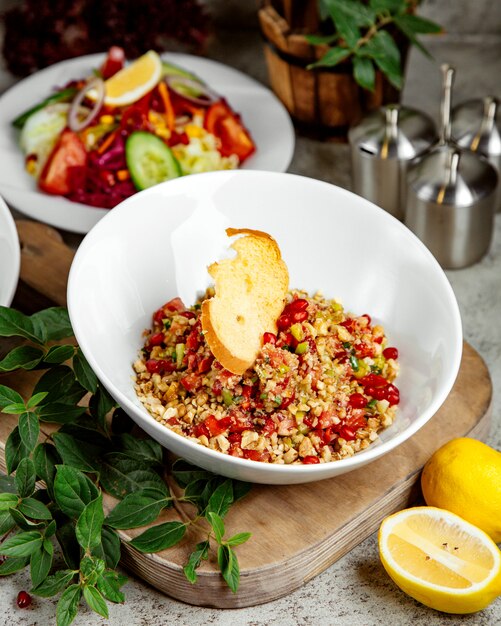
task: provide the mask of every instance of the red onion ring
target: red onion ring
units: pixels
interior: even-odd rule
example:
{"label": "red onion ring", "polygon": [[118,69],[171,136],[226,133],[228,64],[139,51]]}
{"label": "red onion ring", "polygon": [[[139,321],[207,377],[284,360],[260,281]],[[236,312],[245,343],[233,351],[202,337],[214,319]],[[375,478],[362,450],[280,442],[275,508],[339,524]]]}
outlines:
{"label": "red onion ring", "polygon": [[[68,125],[71,130],[75,132],[79,132],[88,126],[96,117],[104,101],[105,91],[104,81],[100,78],[96,77],[87,83],[77,94],[72,102],[71,108],[68,113]],[[97,93],[97,98],[92,108],[89,113],[85,118],[81,119],[79,115],[82,111],[81,105],[90,90],[95,90]]]}
{"label": "red onion ring", "polygon": [[[179,76],[169,76],[165,79],[169,87],[175,94],[188,101],[199,106],[209,106],[214,102],[220,99],[220,96],[215,92],[202,83],[190,78]],[[183,88],[193,90],[199,93],[199,96],[194,96],[186,94],[182,89]]]}

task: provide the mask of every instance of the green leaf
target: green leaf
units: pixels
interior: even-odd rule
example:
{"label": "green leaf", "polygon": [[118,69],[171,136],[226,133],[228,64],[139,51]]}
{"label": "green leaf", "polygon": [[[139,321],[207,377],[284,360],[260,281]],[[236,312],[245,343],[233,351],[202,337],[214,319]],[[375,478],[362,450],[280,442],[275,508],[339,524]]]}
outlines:
{"label": "green leaf", "polygon": [[52,520],[47,526],[44,533],[45,538],[49,538],[55,535],[55,533],[57,529],[57,525],[55,520]]}
{"label": "green leaf", "polygon": [[40,392],[34,395],[27,401],[26,406],[29,409],[33,408],[39,404],[46,396],[48,392]]}
{"label": "green leaf", "polygon": [[102,595],[99,590],[94,587],[86,586],[83,589],[84,598],[90,608],[97,613],[103,617],[108,618],[108,609],[105,601]]}
{"label": "green leaf", "polygon": [[225,541],[226,544],[230,546],[237,546],[242,544],[248,541],[252,535],[250,532],[243,532],[241,533],[235,534],[235,535]]}
{"label": "green leaf", "polygon": [[238,589],[240,576],[239,566],[237,557],[234,551],[228,545],[221,545],[218,549],[217,555],[219,567],[225,581],[232,592],[236,593]]}
{"label": "green leaf", "polygon": [[19,433],[22,441],[26,448],[31,452],[36,446],[40,432],[40,426],[38,418],[33,412],[24,412],[19,417],[18,426],[19,424]]}
{"label": "green leaf", "polygon": [[53,553],[54,549],[52,544],[49,539],[45,539],[39,550],[32,552],[30,560],[30,569],[32,584],[35,587],[42,583],[46,578],[52,565]]}
{"label": "green leaf", "polygon": [[403,24],[407,30],[417,34],[438,34],[444,31],[442,27],[436,23],[417,15],[409,14],[404,14],[394,19],[400,28]]}
{"label": "green leaf", "polygon": [[30,590],[32,594],[45,598],[52,597],[62,591],[71,581],[74,577],[76,572],[73,570],[59,570],[54,573],[54,575],[48,576],[42,583]]}
{"label": "green leaf", "polygon": [[71,521],[59,526],[56,532],[56,537],[60,545],[64,559],[69,568],[74,569],[79,569],[80,557],[81,550],[76,537],[74,524]]}
{"label": "green leaf", "polygon": [[334,43],[338,41],[339,37],[338,33],[327,35],[320,35],[308,34],[304,35],[305,39],[312,45],[320,45],[324,44],[329,45]]}
{"label": "green leaf", "polygon": [[370,0],[369,4],[370,8],[378,14],[384,12],[388,12],[392,14],[397,13],[401,11],[406,10],[407,6],[407,0]]}
{"label": "green leaf", "polygon": [[[339,0],[324,0],[324,2],[337,30],[340,38],[344,39],[347,45],[351,49],[355,48],[361,36],[361,32],[359,26],[364,24],[357,24],[357,20],[353,20],[343,9],[342,4],[345,8],[345,4],[340,2]],[[353,0],[346,0],[347,3],[351,3]],[[360,3],[355,3],[360,6]]]}
{"label": "green leaf", "polygon": [[314,63],[308,65],[308,69],[319,67],[331,67],[335,66],[348,57],[351,53],[349,49],[340,47],[334,47],[329,49],[324,56]]}
{"label": "green leaf", "polygon": [[102,502],[102,493],[97,498],[86,505],[77,522],[75,530],[77,539],[79,543],[85,550],[89,550],[95,547],[101,543],[101,530],[104,519],[104,514]]}
{"label": "green leaf", "polygon": [[193,465],[183,459],[177,459],[172,466],[171,474],[181,488],[185,488],[190,483],[200,480],[207,480],[213,477],[214,474]]}
{"label": "green leaf", "polygon": [[17,494],[17,489],[15,483],[15,477],[0,474],[0,492],[4,492]]}
{"label": "green leaf", "polygon": [[125,600],[125,595],[120,591],[120,587],[128,580],[115,572],[105,571],[99,578],[96,585],[101,593],[108,601],[116,603],[123,603]]}
{"label": "green leaf", "polygon": [[63,460],[63,464],[71,466],[82,471],[91,472],[97,471],[97,461],[92,450],[87,447],[70,435],[65,433],[58,432],[53,435],[53,440],[57,450]]}
{"label": "green leaf", "polygon": [[63,363],[72,357],[75,351],[75,347],[71,345],[59,345],[50,347],[43,360],[44,363],[49,364],[59,364]]}
{"label": "green leaf", "polygon": [[15,477],[18,493],[20,497],[25,498],[33,494],[35,487],[36,477],[34,463],[30,458],[25,458],[20,461],[17,469]]}
{"label": "green leaf", "polygon": [[78,348],[73,358],[73,368],[78,381],[88,392],[94,393],[97,391],[98,383],[98,379],[85,358],[80,348]]}
{"label": "green leaf", "polygon": [[97,498],[99,494],[98,489],[88,477],[80,471],[72,467],[59,464],[56,468],[57,471],[54,483],[55,499],[62,512],[72,518],[78,518],[88,504]]}
{"label": "green leaf", "polygon": [[0,576],[4,576],[9,575],[18,571],[22,569],[27,565],[29,561],[29,557],[8,557],[4,562],[0,564]]}
{"label": "green leaf", "polygon": [[9,372],[18,369],[23,369],[30,370],[35,368],[43,358],[44,354],[41,349],[33,346],[25,345],[27,346],[19,346],[11,350],[0,362],[0,372]]}
{"label": "green leaf", "polygon": [[120,502],[116,506],[111,512],[106,519],[106,524],[115,529],[129,529],[147,525],[155,520],[167,503],[165,498],[160,499],[145,495],[143,491],[139,491],[128,495]]}
{"label": "green leaf", "polygon": [[81,575],[85,580],[85,584],[90,585],[94,585],[99,577],[104,571],[106,567],[105,561],[98,557],[94,557],[84,556],[81,561],[80,566],[80,571]]}
{"label": "green leaf", "polygon": [[353,60],[354,72],[354,77],[357,83],[363,88],[374,92],[375,84],[375,70],[372,61],[366,57],[355,56]]}
{"label": "green leaf", "polygon": [[98,385],[97,390],[91,398],[89,404],[89,410],[92,416],[96,418],[103,429],[107,429],[106,415],[116,406],[116,402],[102,385]]}
{"label": "green leaf", "polygon": [[16,403],[10,404],[6,406],[2,409],[5,414],[11,414],[18,415],[26,411],[26,407],[24,403],[25,402],[21,403]]}
{"label": "green leaf", "polygon": [[343,14],[344,18],[352,23],[362,27],[369,27],[375,23],[376,17],[374,10],[358,0],[324,0],[324,3],[329,11],[335,22],[339,14]]}
{"label": "green leaf", "polygon": [[22,532],[6,539],[0,546],[0,553],[6,556],[21,557],[30,556],[33,552],[37,551],[42,544],[42,536],[40,532],[36,531],[29,531],[25,532]]}
{"label": "green leaf", "polygon": [[121,452],[130,457],[137,459],[141,461],[145,461],[153,465],[158,465],[162,463],[163,457],[163,450],[162,446],[152,439],[139,439],[129,434],[125,433],[117,437],[118,446]]}
{"label": "green leaf", "polygon": [[0,336],[6,337],[15,336],[23,337],[31,341],[41,344],[45,343],[47,338],[45,328],[35,320],[20,312],[4,306],[0,306]]}
{"label": "green leaf", "polygon": [[249,493],[252,488],[252,484],[247,482],[237,480],[233,480],[233,502],[236,502],[245,497]]}
{"label": "green leaf", "polygon": [[202,560],[207,560],[210,544],[209,540],[206,540],[197,544],[194,551],[190,555],[188,562],[183,569],[185,576],[190,583],[195,584],[197,580],[196,570],[200,565]]}
{"label": "green leaf", "polygon": [[10,511],[11,516],[17,525],[21,530],[28,531],[41,530],[45,528],[45,521],[37,521],[37,522],[29,520],[20,510],[16,508],[12,508]]}
{"label": "green leaf", "polygon": [[20,461],[29,455],[30,451],[24,444],[21,439],[18,426],[16,426],[11,432],[6,442],[5,451],[5,456],[7,471],[9,474],[15,471]]}
{"label": "green leaf", "polygon": [[179,522],[167,522],[150,528],[132,540],[129,544],[141,552],[146,553],[152,553],[161,551],[179,543],[183,537],[186,531],[186,524]]}
{"label": "green leaf", "polygon": [[374,60],[379,68],[387,77],[394,86],[399,90],[402,86],[402,76],[400,60],[400,52],[392,36],[386,31],[378,31],[366,44],[359,49],[358,54],[361,56],[369,56]]}
{"label": "green leaf", "polygon": [[86,407],[59,403],[50,403],[42,406],[37,409],[37,414],[40,420],[47,422],[63,424],[72,423],[87,411]]}
{"label": "green leaf", "polygon": [[46,341],[55,340],[72,337],[73,333],[67,309],[62,307],[50,307],[37,312],[31,316],[32,322],[36,325],[41,325],[45,327],[46,335]]}
{"label": "green leaf", "polygon": [[0,493],[0,511],[8,511],[11,507],[16,507],[18,503],[18,496],[14,494],[8,493]]}
{"label": "green leaf", "polygon": [[56,465],[61,464],[61,458],[54,445],[47,443],[40,443],[35,448],[33,455],[33,460],[37,476],[45,482],[49,496],[54,500],[54,489],[53,489],[56,472]]}
{"label": "green leaf", "polygon": [[100,480],[102,487],[106,492],[119,499],[124,498],[127,494],[150,488],[159,490],[168,495],[168,490],[163,480],[151,468],[147,463],[132,459],[121,453],[110,453],[105,455],[100,464]]}
{"label": "green leaf", "polygon": [[62,594],[58,602],[56,612],[56,626],[69,626],[76,616],[78,612],[78,607],[81,596],[81,587],[77,584],[72,584]]}
{"label": "green leaf", "polygon": [[107,566],[112,569],[116,568],[120,560],[121,554],[121,545],[119,536],[114,530],[106,526],[103,526],[102,531],[102,548]]}
{"label": "green leaf", "polygon": [[223,519],[216,513],[209,511],[207,517],[210,524],[214,532],[215,538],[218,544],[222,543],[225,532],[225,528]]}
{"label": "green leaf", "polygon": [[85,395],[86,390],[77,383],[73,370],[69,366],[62,365],[52,368],[44,373],[35,386],[33,393],[44,391],[49,392],[44,401],[44,405],[55,402],[74,405]]}
{"label": "green leaf", "polygon": [[48,520],[52,519],[52,515],[50,511],[45,504],[34,498],[26,497],[21,502],[18,507],[19,511],[24,515],[29,518],[37,520]]}
{"label": "green leaf", "polygon": [[207,505],[206,517],[211,512],[215,513],[222,518],[224,518],[228,511],[233,501],[233,487],[231,479],[226,479],[214,492],[211,496]]}
{"label": "green leaf", "polygon": [[0,410],[9,405],[14,404],[24,404],[22,396],[14,390],[4,385],[0,385]]}
{"label": "green leaf", "polygon": [[9,511],[10,510],[0,510],[0,535],[3,535],[9,532],[16,524]]}
{"label": "green leaf", "polygon": [[396,16],[394,19],[396,25],[403,34],[408,38],[410,42],[414,45],[427,57],[431,59],[433,58],[429,52],[421,43],[417,38],[413,30],[408,27],[404,18],[406,16],[402,15],[400,16]]}

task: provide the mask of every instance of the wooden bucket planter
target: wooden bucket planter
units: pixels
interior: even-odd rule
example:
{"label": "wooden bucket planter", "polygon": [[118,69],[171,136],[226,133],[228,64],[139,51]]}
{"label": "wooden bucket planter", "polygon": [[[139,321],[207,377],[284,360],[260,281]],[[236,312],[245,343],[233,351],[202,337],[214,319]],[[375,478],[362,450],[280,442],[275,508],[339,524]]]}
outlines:
{"label": "wooden bucket planter", "polygon": [[348,61],[331,68],[306,69],[309,64],[321,58],[329,48],[325,45],[311,45],[306,39],[303,33],[315,31],[310,29],[315,20],[311,10],[305,17],[307,22],[303,28],[293,25],[279,13],[280,7],[270,0],[265,0],[258,12],[271,88],[286,107],[299,130],[320,138],[346,138],[349,127],[361,119],[364,114],[381,106],[382,104],[399,101],[399,92],[378,72],[376,76],[376,85],[374,93],[363,89],[356,83],[352,75],[352,64]]}

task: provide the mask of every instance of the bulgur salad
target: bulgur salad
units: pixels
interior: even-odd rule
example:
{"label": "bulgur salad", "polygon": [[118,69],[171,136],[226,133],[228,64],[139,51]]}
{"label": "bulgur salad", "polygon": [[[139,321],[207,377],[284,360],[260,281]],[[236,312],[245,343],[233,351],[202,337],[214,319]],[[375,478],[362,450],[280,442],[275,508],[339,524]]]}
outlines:
{"label": "bulgur salad", "polygon": [[[153,314],[152,329],[145,331],[145,342],[139,359],[134,363],[136,391],[141,401],[154,418],[176,433],[222,453],[256,461],[284,464],[313,464],[340,460],[366,448],[378,437],[378,433],[392,424],[400,400],[398,389],[393,383],[398,371],[398,349],[389,345],[383,327],[373,323],[368,314],[357,316],[345,311],[341,303],[316,294],[312,296],[300,291],[290,291],[284,309],[277,322],[278,334],[264,333],[262,347],[254,365],[242,375],[234,375],[215,360],[205,340],[200,321],[200,302],[187,309],[178,297],[168,302]],[[205,298],[214,294],[209,290]]]}

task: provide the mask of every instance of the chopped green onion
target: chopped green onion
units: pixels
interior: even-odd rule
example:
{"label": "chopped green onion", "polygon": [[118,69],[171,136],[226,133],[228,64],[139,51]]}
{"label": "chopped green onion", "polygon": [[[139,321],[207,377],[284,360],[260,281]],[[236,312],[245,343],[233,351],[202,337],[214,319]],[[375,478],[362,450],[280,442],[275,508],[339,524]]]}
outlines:
{"label": "chopped green onion", "polygon": [[350,342],[343,342],[342,345],[345,350],[350,350],[352,346]]}
{"label": "chopped green onion", "polygon": [[260,399],[267,399],[268,395],[267,393],[261,393],[260,395]]}
{"label": "chopped green onion", "polygon": [[309,345],[307,341],[298,344],[295,350],[296,355],[301,355],[307,353],[309,349]]}
{"label": "chopped green onion", "polygon": [[276,395],[274,399],[275,404],[277,404],[277,406],[280,406],[282,402],[282,397],[280,395]]}
{"label": "chopped green onion", "polygon": [[353,355],[352,354],[349,358],[350,364],[353,370],[353,371],[357,372],[359,369],[359,362],[357,358]]}
{"label": "chopped green onion", "polygon": [[233,396],[229,390],[223,388],[222,392],[222,396],[224,403],[226,406],[230,406],[233,402]]}
{"label": "chopped green onion", "polygon": [[177,343],[175,347],[176,353],[176,363],[178,368],[180,368],[182,364],[183,359],[185,352],[185,344],[181,343]]}
{"label": "chopped green onion", "polygon": [[377,401],[376,399],[372,399],[367,403],[366,408],[372,409],[373,408],[376,406]]}
{"label": "chopped green onion", "polygon": [[172,320],[169,318],[164,318],[163,317],[162,322],[165,330],[171,329],[170,328],[172,324]]}

